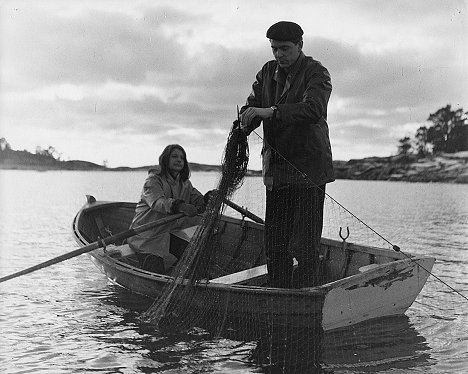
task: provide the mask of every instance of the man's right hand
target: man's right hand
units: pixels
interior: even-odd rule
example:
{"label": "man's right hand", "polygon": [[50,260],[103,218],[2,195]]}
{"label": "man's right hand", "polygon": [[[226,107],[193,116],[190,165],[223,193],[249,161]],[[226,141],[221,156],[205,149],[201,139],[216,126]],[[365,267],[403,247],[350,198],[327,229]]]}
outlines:
{"label": "man's right hand", "polygon": [[252,121],[256,118],[265,119],[272,118],[274,112],[272,108],[265,108],[249,107],[240,114],[241,128],[245,131],[253,125]]}

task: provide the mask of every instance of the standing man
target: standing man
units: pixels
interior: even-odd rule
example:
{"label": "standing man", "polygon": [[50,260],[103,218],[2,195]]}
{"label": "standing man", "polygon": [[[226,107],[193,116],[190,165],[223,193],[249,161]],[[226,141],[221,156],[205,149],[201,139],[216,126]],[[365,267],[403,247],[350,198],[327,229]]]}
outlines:
{"label": "standing man", "polygon": [[[258,73],[245,106],[241,108],[240,125],[242,130],[248,134],[263,122],[263,177],[266,188],[265,243],[270,286],[287,288],[316,286],[322,283],[319,262],[319,253],[323,222],[323,211],[325,192],[325,184],[334,180],[332,157],[327,120],[327,106],[332,90],[331,79],[328,71],[321,63],[303,53],[303,31],[299,25],[293,22],[281,21],[271,26],[266,33],[275,59],[266,63]],[[293,256],[299,262],[293,277]]]}

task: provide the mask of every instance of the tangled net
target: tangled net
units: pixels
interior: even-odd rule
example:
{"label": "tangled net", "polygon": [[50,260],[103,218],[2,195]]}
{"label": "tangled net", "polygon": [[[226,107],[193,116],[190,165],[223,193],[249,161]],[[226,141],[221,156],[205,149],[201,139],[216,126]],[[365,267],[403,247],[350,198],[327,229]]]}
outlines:
{"label": "tangled net", "polygon": [[[190,313],[191,308],[194,297],[194,285],[202,279],[208,280],[210,276],[210,268],[216,248],[216,242],[213,238],[224,206],[224,201],[229,200],[233,194],[242,184],[247,171],[249,156],[249,148],[246,134],[240,130],[236,121],[231,129],[223,155],[222,164],[222,174],[216,190],[211,197],[202,220],[190,243],[178,263],[173,274],[173,278],[166,287],[163,293],[143,315],[142,320],[147,323],[161,327],[161,321],[164,320],[164,324],[172,328],[185,329],[196,326],[198,316],[204,315],[200,311],[200,305],[197,306],[198,313]],[[185,286],[180,287],[181,283]]]}

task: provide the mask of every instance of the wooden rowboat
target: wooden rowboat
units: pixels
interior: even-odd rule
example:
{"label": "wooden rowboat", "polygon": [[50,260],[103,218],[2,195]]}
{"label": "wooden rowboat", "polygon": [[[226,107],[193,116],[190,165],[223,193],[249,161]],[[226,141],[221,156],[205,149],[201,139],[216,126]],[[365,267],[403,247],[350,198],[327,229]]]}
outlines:
{"label": "wooden rowboat", "polygon": [[[436,260],[430,257],[410,256],[389,250],[322,238],[321,257],[327,282],[321,286],[301,289],[284,289],[264,287],[267,277],[264,253],[262,249],[263,224],[222,215],[218,232],[219,250],[216,255],[218,266],[212,278],[195,285],[193,298],[212,310],[228,314],[234,318],[249,314],[258,318],[268,315],[287,319],[299,325],[309,326],[311,318],[321,318],[324,331],[352,325],[364,321],[380,317],[404,314],[414,301],[422,289]],[[140,268],[130,247],[125,242],[90,251],[91,259],[111,281],[133,292],[155,299],[161,295],[165,286],[171,279],[171,275],[151,273]],[[73,234],[78,244],[83,247],[104,237],[127,230],[133,217],[136,204],[129,202],[110,202],[96,201],[92,196],[76,215],[73,222]],[[187,244],[177,234],[171,234],[171,246],[180,247]],[[194,229],[186,229],[186,234],[190,235]]]}

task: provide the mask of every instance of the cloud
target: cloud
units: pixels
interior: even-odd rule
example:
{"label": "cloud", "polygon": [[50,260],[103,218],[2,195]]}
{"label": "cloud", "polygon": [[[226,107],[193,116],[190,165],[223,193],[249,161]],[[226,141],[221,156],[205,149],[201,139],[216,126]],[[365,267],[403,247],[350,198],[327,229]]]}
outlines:
{"label": "cloud", "polygon": [[[414,51],[406,45],[390,50],[371,53],[361,48],[322,38],[306,40],[306,44],[310,44],[312,50],[321,55],[322,61],[330,70],[334,87],[329,109],[330,127],[338,129],[333,135],[332,144],[338,149],[351,138],[355,141],[374,145],[374,153],[388,152],[400,138],[406,135],[412,136],[420,125],[424,124],[429,114],[447,103],[459,103],[467,99],[467,86],[468,76],[465,65],[459,63],[458,51],[443,44],[437,51],[437,59],[431,50]],[[368,151],[371,147],[361,149]]]}
{"label": "cloud", "polygon": [[[35,138],[73,134],[94,139],[109,137],[114,142],[128,142],[143,138],[159,142],[184,142],[197,149],[212,150],[215,143],[221,153],[238,104],[242,105],[250,91],[256,73],[272,55],[263,30],[278,18],[297,19],[306,31],[304,51],[322,62],[330,71],[334,88],[329,107],[329,121],[333,147],[339,158],[356,157],[389,150],[396,146],[397,139],[425,120],[430,113],[449,103],[466,107],[468,74],[466,67],[467,38],[466,7],[458,1],[388,2],[359,1],[335,5],[322,1],[290,7],[282,14],[268,10],[261,18],[254,11],[265,7],[243,1],[192,7],[186,2],[152,4],[145,1],[133,4],[97,1],[76,5],[72,3],[50,2],[44,7],[23,3],[17,9],[10,7],[3,12],[2,53],[1,65],[2,79],[0,118],[8,133],[20,137],[12,128],[39,128],[50,133]],[[323,14],[314,23],[307,14]]]}
{"label": "cloud", "polygon": [[[74,15],[50,14],[39,8],[30,7],[21,9],[23,22],[12,21],[15,32],[13,36],[4,41],[5,57],[3,63],[9,71],[21,71],[15,78],[27,84],[50,84],[56,82],[79,83],[112,81],[138,83],[143,82],[148,74],[154,72],[168,80],[171,76],[183,73],[188,63],[186,54],[174,38],[166,35],[164,29],[171,19],[176,19],[175,24],[180,23],[175,16],[167,17],[168,12],[164,9],[153,11],[151,15],[142,19],[134,19],[130,16],[111,11],[89,10]],[[24,23],[25,18],[30,21]]]}

